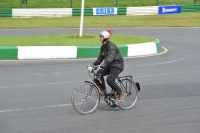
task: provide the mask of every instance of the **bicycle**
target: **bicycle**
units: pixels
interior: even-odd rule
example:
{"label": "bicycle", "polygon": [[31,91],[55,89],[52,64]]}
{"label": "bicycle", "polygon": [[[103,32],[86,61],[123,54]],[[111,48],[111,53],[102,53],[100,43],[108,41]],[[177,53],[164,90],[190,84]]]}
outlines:
{"label": "bicycle", "polygon": [[[89,75],[92,79],[92,82],[88,81],[83,81],[85,82],[81,83],[75,87],[72,93],[71,100],[73,108],[79,113],[82,114],[89,114],[94,112],[98,106],[100,102],[100,90],[102,90],[99,84],[101,84],[101,81],[99,81],[101,76],[96,73],[99,69],[102,69],[99,65],[97,66],[87,66]],[[106,93],[104,97],[104,101],[108,104],[106,105],[114,108],[117,107],[118,107],[124,110],[127,110],[133,108],[136,103],[138,95],[138,93],[140,90],[140,86],[139,82],[136,82],[132,81],[133,76],[129,75],[131,76],[127,76],[119,77],[119,76],[116,78],[117,82],[116,82],[123,92],[126,93],[126,97],[122,103],[118,103],[117,100],[119,97],[115,91],[111,89],[111,91],[110,93]],[[100,82],[98,83],[96,83],[95,80],[98,81]],[[101,75],[104,76],[106,75]]]}

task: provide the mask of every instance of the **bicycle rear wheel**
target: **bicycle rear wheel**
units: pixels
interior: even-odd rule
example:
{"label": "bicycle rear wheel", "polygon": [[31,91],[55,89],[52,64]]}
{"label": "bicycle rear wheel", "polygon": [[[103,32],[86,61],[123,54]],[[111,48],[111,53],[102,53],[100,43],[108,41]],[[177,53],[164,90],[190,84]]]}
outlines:
{"label": "bicycle rear wheel", "polygon": [[72,103],[73,106],[76,111],[81,114],[88,114],[94,112],[97,107],[99,103],[99,93],[97,88],[90,83],[86,82],[84,82],[80,84],[73,90],[71,99]]}
{"label": "bicycle rear wheel", "polygon": [[133,108],[136,103],[137,99],[138,90],[136,84],[132,81],[127,79],[123,79],[125,80],[121,80],[123,81],[118,83],[118,84],[123,92],[127,94],[124,100],[124,102],[120,103],[120,106],[119,107],[124,110],[130,109]]}

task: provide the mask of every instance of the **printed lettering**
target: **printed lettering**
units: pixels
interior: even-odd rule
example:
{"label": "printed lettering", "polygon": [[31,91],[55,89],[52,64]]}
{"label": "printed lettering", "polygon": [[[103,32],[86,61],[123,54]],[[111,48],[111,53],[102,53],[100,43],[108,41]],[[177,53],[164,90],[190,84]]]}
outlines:
{"label": "printed lettering", "polygon": [[167,8],[162,8],[162,11],[163,13],[168,12],[173,12],[177,11],[177,8],[165,9]]}
{"label": "printed lettering", "polygon": [[103,8],[100,8],[100,14],[103,14],[104,10]]}
{"label": "printed lettering", "polygon": [[111,13],[114,14],[114,8],[111,8]]}
{"label": "printed lettering", "polygon": [[107,8],[107,14],[111,14],[110,9],[111,8]]}
{"label": "printed lettering", "polygon": [[96,14],[98,15],[111,14],[115,14],[115,9],[113,8],[96,8]]}
{"label": "printed lettering", "polygon": [[100,14],[100,13],[99,10],[100,12],[99,8],[96,8],[96,14]]}

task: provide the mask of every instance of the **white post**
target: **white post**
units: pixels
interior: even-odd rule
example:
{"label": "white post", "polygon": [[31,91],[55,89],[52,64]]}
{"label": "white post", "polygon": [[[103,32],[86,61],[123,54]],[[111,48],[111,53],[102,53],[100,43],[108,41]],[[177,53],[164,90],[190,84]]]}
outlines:
{"label": "white post", "polygon": [[83,26],[83,22],[84,12],[84,0],[82,0],[81,13],[80,27],[80,35],[79,33],[80,37],[82,37]]}

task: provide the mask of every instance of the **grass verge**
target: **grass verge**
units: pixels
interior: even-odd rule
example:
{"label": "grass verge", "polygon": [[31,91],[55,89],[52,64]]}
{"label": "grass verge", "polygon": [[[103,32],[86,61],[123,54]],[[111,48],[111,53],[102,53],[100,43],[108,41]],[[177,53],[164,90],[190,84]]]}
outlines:
{"label": "grass verge", "polygon": [[[84,19],[84,28],[101,28],[128,27],[199,27],[200,25],[200,12],[196,12],[198,13],[185,13],[173,15],[158,15],[136,16],[85,16]],[[0,18],[0,28],[2,29],[23,28],[79,28],[80,26],[80,17],[65,17],[61,18]]]}
{"label": "grass verge", "polygon": [[[93,38],[73,38],[69,37],[73,34],[63,34],[59,35],[47,35],[29,36],[0,36],[0,46],[99,46],[101,45],[98,34],[91,34],[95,37]],[[150,42],[155,41],[156,38],[143,36],[137,36],[125,35],[115,34],[111,36],[111,41],[112,41],[117,45],[132,44],[139,43]]]}

